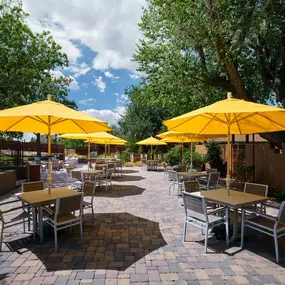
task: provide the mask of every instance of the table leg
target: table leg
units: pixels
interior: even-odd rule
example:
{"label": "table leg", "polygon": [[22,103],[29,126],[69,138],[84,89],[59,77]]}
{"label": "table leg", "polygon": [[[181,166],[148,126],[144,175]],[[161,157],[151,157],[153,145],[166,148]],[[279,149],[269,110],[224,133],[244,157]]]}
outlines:
{"label": "table leg", "polygon": [[238,218],[237,220],[238,214],[238,209],[233,209],[233,233],[230,239],[231,244],[232,243],[235,242],[236,238],[237,240],[238,232]]}
{"label": "table leg", "polygon": [[42,244],[43,240],[43,212],[42,208],[39,208],[39,227],[40,241]]}
{"label": "table leg", "polygon": [[33,224],[33,237],[35,241],[36,238],[37,222],[37,218],[36,207],[32,207]]}

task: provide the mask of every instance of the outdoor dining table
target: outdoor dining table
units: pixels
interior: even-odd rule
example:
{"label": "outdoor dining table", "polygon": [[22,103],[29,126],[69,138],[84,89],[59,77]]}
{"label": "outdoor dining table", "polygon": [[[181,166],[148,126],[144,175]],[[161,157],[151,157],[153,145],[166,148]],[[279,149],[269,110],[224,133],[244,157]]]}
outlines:
{"label": "outdoor dining table", "polygon": [[80,171],[84,174],[90,174],[97,175],[105,173],[104,172],[104,170],[95,170],[92,169],[88,170],[82,170]]}
{"label": "outdoor dining table", "polygon": [[78,192],[67,188],[55,188],[51,189],[50,193],[50,195],[48,189],[34,191],[26,192],[19,194],[18,197],[20,200],[32,207],[33,223],[33,232],[34,240],[36,237],[36,233],[38,233],[40,237],[40,241],[42,242],[43,240],[43,236],[42,227],[40,224],[42,222],[41,211],[39,211],[39,230],[38,229],[37,216],[38,218],[38,207],[55,203],[56,199],[63,196],[75,195],[79,193]]}
{"label": "outdoor dining table", "polygon": [[238,234],[238,218],[237,220],[238,209],[242,208],[246,208],[246,207],[254,204],[258,204],[264,202],[268,200],[268,197],[261,196],[240,191],[232,190],[229,191],[230,194],[228,196],[228,190],[223,188],[212,190],[207,191],[193,192],[192,191],[191,195],[202,196],[206,198],[206,200],[225,206],[229,208],[233,209],[233,233],[230,242],[234,242],[237,238]]}
{"label": "outdoor dining table", "polygon": [[209,174],[206,172],[188,171],[190,172],[177,172],[177,175],[181,177],[190,179],[192,178],[207,177]]}

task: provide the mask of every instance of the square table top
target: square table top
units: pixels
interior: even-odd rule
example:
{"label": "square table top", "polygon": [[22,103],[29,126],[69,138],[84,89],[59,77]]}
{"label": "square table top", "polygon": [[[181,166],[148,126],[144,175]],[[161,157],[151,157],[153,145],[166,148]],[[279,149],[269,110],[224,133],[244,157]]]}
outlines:
{"label": "square table top", "polygon": [[48,190],[48,189],[34,191],[26,192],[22,193],[18,195],[18,198],[23,201],[30,205],[36,206],[37,205],[42,205],[47,203],[54,202],[58,197],[65,196],[74,195],[78,194],[78,192],[67,188],[52,188],[49,195]]}
{"label": "square table top", "polygon": [[264,202],[270,198],[262,196],[261,196],[234,190],[229,190],[230,194],[228,196],[227,189],[221,188],[219,189],[196,192],[190,193],[192,194],[205,197],[208,200],[219,203],[220,204],[234,208],[241,208],[249,205],[256,204],[263,202]]}
{"label": "square table top", "polygon": [[199,172],[193,171],[190,171],[186,172],[177,172],[178,176],[189,177],[200,177],[206,176],[210,175],[206,172]]}

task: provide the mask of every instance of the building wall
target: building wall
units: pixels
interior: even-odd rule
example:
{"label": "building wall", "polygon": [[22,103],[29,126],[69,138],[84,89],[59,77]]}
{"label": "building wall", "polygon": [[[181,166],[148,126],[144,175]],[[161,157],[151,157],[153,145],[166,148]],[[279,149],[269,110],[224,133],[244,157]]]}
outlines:
{"label": "building wall", "polygon": [[[247,144],[245,149],[246,151],[246,165],[253,165],[253,159],[254,157],[255,173],[255,181],[258,183],[262,183],[267,184],[272,187],[285,188],[285,153],[280,152],[270,148],[270,143],[255,143],[254,146],[254,156],[253,153],[253,144]],[[285,146],[283,143],[283,149]]]}

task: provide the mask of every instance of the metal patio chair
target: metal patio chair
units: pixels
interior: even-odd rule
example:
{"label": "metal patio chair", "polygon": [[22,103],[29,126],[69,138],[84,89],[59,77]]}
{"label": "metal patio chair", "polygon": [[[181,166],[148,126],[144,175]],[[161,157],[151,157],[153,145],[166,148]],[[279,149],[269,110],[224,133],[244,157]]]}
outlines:
{"label": "metal patio chair", "polygon": [[[50,225],[54,230],[55,248],[55,252],[57,252],[58,248],[57,232],[60,230],[78,225],[80,226],[80,232],[81,240],[83,240],[82,216],[83,214],[83,193],[76,193],[78,194],[68,196],[64,196],[56,198],[55,208],[53,207],[42,206],[40,210],[41,212],[41,217],[43,217],[43,221]],[[43,222],[40,223],[41,228],[40,231],[43,232]],[[79,215],[75,215],[76,211],[79,211]]]}
{"label": "metal patio chair", "polygon": [[[185,243],[187,227],[188,224],[200,229],[205,232],[205,243],[204,245],[205,253],[207,252],[208,236],[208,232],[215,227],[221,225],[225,224],[226,230],[226,241],[227,247],[229,244],[229,225],[228,220],[229,212],[227,207],[223,207],[213,210],[210,212],[207,211],[206,202],[204,197],[194,195],[190,193],[182,192],[183,201],[184,205],[185,213],[184,227],[183,236],[183,240]],[[223,216],[219,216],[215,214],[221,214],[222,213],[226,214]]]}
{"label": "metal patio chair", "polygon": [[[241,237],[241,249],[244,245],[244,237],[245,227],[247,227],[265,234],[274,237],[275,248],[276,262],[279,263],[279,256],[278,239],[285,235],[285,209],[284,211],[285,204],[284,200],[280,205],[277,217],[270,216],[258,211],[255,211],[251,209],[242,209],[242,214]],[[247,218],[246,214],[252,214],[256,215],[253,217]]]}

